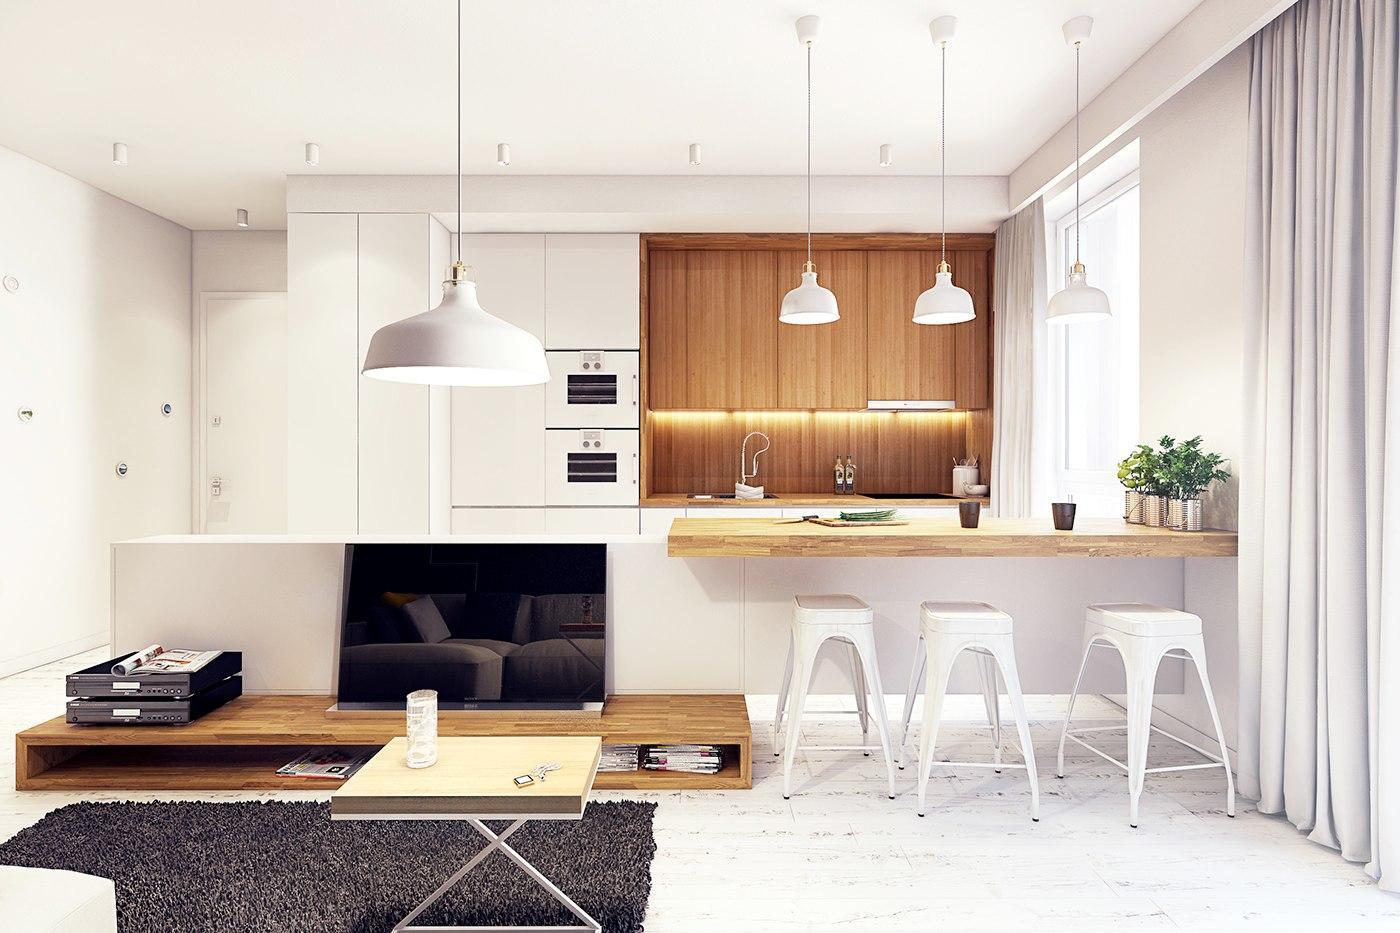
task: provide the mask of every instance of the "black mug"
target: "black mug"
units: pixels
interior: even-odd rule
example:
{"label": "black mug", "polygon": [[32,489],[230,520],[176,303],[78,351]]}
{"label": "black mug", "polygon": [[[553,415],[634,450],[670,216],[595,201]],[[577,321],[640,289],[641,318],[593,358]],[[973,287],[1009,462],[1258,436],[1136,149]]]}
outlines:
{"label": "black mug", "polygon": [[1077,503],[1071,502],[1054,502],[1052,506],[1052,514],[1053,522],[1055,530],[1073,530]]}
{"label": "black mug", "polygon": [[975,500],[965,500],[959,502],[959,515],[961,526],[970,529],[978,527],[981,503]]}

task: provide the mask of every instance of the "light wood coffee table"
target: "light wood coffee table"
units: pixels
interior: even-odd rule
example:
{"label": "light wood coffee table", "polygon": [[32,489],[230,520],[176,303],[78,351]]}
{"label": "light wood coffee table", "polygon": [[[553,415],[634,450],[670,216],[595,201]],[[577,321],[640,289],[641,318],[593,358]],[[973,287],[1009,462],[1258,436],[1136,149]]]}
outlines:
{"label": "light wood coffee table", "polygon": [[[407,740],[401,737],[390,742],[334,793],[331,802],[332,820],[465,820],[487,839],[486,846],[392,928],[396,931],[409,930],[491,931],[502,928],[475,926],[411,926],[413,920],[496,850],[512,860],[582,923],[574,926],[544,927],[512,927],[508,929],[601,931],[599,924],[505,841],[528,820],[581,820],[595,779],[601,751],[600,737],[439,737],[437,764],[425,769],[410,769],[406,763]],[[546,763],[558,763],[562,767],[524,787],[515,786],[514,779]],[[490,830],[483,820],[510,820],[511,824],[498,835]]]}

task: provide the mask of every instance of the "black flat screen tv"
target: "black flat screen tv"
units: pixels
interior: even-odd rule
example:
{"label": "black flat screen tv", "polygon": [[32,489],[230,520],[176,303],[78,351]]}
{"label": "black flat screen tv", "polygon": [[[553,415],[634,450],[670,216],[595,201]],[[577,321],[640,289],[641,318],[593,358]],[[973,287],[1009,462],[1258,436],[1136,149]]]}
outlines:
{"label": "black flat screen tv", "polygon": [[605,697],[607,595],[606,590],[606,544],[446,544],[372,543],[347,545],[345,585],[337,680],[337,707],[343,710],[404,709],[406,694],[421,689],[436,689],[441,710],[544,709],[600,709]]}

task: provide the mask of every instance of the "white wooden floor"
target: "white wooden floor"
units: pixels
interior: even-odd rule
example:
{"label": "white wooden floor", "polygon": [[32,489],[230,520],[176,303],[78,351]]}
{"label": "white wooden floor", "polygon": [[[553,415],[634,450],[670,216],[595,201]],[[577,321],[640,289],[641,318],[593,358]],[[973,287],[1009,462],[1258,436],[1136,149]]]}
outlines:
{"label": "white wooden floor", "polygon": [[[1082,749],[1068,761],[1066,780],[1054,778],[1054,754],[1062,698],[1030,698],[1042,791],[1041,822],[1028,820],[1025,776],[1013,771],[934,774],[927,818],[915,817],[912,771],[899,773],[899,799],[887,800],[881,760],[854,753],[807,753],[795,765],[801,778],[791,801],[782,800],[780,762],[768,753],[762,700],[755,700],[755,786],[753,791],[602,795],[659,801],[648,933],[853,930],[871,931],[982,930],[1400,930],[1400,898],[1379,892],[1359,867],[1308,841],[1284,820],[1260,815],[1242,798],[1237,819],[1226,819],[1218,770],[1149,776],[1140,829],[1127,826],[1125,778]],[[54,808],[79,800],[174,799],[170,794],[15,792],[11,733],[62,711],[62,674],[107,656],[100,650],[0,681],[0,840]],[[986,731],[974,728],[981,702],[971,697],[954,701],[941,750],[971,758],[987,751]],[[808,721],[806,742],[850,744],[855,728],[853,716]],[[319,799],[316,792],[217,793],[184,796],[177,799]],[[1168,742],[1153,743],[1154,763],[1187,759]],[[1108,718],[1113,708],[1098,700],[1080,709]],[[1123,738],[1105,745],[1122,756]]]}

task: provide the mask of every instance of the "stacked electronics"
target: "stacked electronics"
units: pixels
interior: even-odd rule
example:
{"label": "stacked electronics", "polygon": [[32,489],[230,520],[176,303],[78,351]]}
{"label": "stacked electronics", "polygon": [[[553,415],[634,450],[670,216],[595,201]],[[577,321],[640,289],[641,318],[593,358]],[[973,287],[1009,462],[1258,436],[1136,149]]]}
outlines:
{"label": "stacked electronics", "polygon": [[66,676],[67,711],[65,720],[71,724],[98,725],[183,725],[194,721],[242,694],[242,656],[240,651],[159,651],[137,664],[129,663],[143,654],[120,656]]}

